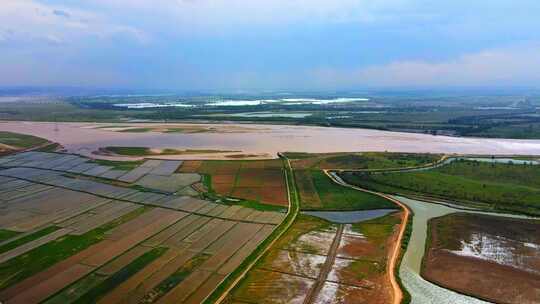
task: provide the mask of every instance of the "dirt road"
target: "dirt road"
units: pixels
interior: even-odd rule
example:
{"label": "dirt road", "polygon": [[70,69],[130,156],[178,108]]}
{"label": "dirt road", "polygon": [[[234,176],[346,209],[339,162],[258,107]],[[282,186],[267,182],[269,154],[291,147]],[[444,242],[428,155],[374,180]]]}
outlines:
{"label": "dirt road", "polygon": [[387,271],[389,278],[393,291],[393,304],[400,304],[403,298],[403,294],[399,284],[396,279],[396,266],[399,260],[401,248],[400,244],[402,243],[410,212],[408,208],[404,204],[397,200],[387,195],[381,193],[368,190],[348,184],[340,178],[328,170],[324,170],[325,174],[330,178],[336,183],[342,186],[351,188],[360,191],[368,193],[382,197],[389,200],[393,202],[402,208],[404,212],[402,222],[398,236],[395,243],[387,265]]}
{"label": "dirt road", "polygon": [[344,227],[344,225],[339,225],[326,259],[324,264],[320,271],[319,275],[315,284],[306,297],[303,304],[310,304],[314,302],[321,290],[324,284],[327,279],[328,275],[332,268],[335,260],[341,239]]}

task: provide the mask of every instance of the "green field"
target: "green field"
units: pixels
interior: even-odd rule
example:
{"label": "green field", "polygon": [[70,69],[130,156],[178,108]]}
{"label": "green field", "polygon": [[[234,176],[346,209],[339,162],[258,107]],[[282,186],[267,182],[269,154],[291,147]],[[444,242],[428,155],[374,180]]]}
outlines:
{"label": "green field", "polygon": [[114,169],[119,170],[124,170],[128,171],[133,169],[139,166],[144,163],[144,160],[134,161],[114,161],[108,160],[95,159],[90,161],[100,165],[113,167]]}
{"label": "green field", "polygon": [[479,203],[491,210],[518,212],[532,214],[540,214],[540,166],[509,164],[494,164],[482,162],[460,160],[432,170],[415,172],[372,174],[353,173],[349,172],[341,175],[346,182],[366,188],[387,193],[422,194],[430,196],[456,200],[464,204],[472,204]]}
{"label": "green field", "polygon": [[0,242],[3,242],[12,238],[19,234],[19,232],[9,230],[5,229],[0,229]]}
{"label": "green field", "polygon": [[301,206],[302,210],[329,210],[342,211],[379,209],[388,208],[398,208],[395,204],[378,196],[341,186],[335,183],[321,170],[306,170],[307,175],[303,175],[302,179],[310,177],[316,193],[309,193],[301,186],[302,182],[298,180],[297,174],[297,185],[299,185],[301,198],[307,195],[311,196],[315,194],[320,198],[320,205],[307,204],[302,198]]}
{"label": "green field", "polygon": [[321,154],[299,153],[284,153],[293,160],[294,167],[298,169],[367,169],[371,170],[415,167],[429,164],[437,161],[443,156],[439,154],[408,153],[372,152],[364,152],[360,153],[335,153]]}
{"label": "green field", "polygon": [[45,228],[17,239],[9,242],[0,246],[0,253],[3,253],[13,249],[24,244],[39,238],[51,233],[59,229],[59,227],[55,226],[51,226]]}
{"label": "green field", "polygon": [[35,136],[16,133],[0,131],[0,144],[4,144],[10,146],[20,149],[26,149],[30,148],[44,144],[48,142],[46,139],[40,138]]}

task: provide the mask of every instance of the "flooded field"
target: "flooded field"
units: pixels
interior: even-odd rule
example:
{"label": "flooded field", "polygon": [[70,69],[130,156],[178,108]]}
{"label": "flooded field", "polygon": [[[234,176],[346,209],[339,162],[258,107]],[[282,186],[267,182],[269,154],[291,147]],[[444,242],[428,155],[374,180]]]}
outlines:
{"label": "flooded field", "polygon": [[[492,301],[506,303],[537,303],[540,295],[540,232],[540,221],[517,219],[461,213],[457,213],[430,220],[429,228],[430,238],[429,248],[424,259],[422,274],[426,279],[445,287]],[[512,281],[511,286],[507,281]]]}
{"label": "flooded field", "polygon": [[[412,232],[408,246],[403,258],[399,273],[404,285],[411,295],[413,304],[429,304],[433,303],[442,304],[466,304],[489,303],[484,301],[452,291],[434,284],[420,277],[422,261],[424,254],[428,228],[428,221],[433,218],[440,217],[449,214],[463,212],[478,214],[486,214],[488,213],[469,210],[465,211],[448,205],[429,203],[398,196],[394,196],[409,207],[414,214]],[[506,214],[497,214],[510,218],[524,218],[526,217]]]}
{"label": "flooded field", "polygon": [[291,228],[273,247],[229,296],[229,300],[235,303],[376,303],[391,303],[393,298],[390,280],[387,274],[387,257],[394,243],[396,228],[401,220],[401,213],[376,218],[349,224],[336,224],[314,217],[301,214]]}
{"label": "flooded field", "polygon": [[[143,123],[114,124],[114,127],[138,127],[141,132],[121,132],[103,129],[111,124],[84,123],[1,122],[0,130],[36,135],[61,144],[70,152],[91,156],[100,148],[110,146],[129,146],[184,149],[205,149],[235,151],[262,157],[276,157],[277,152],[289,151],[319,153],[327,152],[378,151],[486,154],[521,154],[536,155],[540,154],[540,142],[536,140],[525,140],[470,138],[451,137],[361,129],[330,128],[305,126],[216,124],[176,124],[172,125]],[[174,126],[174,132],[143,132],[145,128],[162,128]],[[181,130],[197,127],[212,128],[212,132],[198,132],[190,131],[185,133]],[[189,159],[198,158],[194,155],[168,156],[168,158]],[[216,158],[220,155],[211,155],[210,158]]]}

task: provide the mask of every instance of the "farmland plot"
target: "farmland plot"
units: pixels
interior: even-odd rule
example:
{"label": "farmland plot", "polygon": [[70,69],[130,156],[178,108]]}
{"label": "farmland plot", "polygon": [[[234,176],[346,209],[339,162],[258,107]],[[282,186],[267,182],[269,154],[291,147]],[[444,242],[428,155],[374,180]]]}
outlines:
{"label": "farmland plot", "polygon": [[220,195],[233,197],[251,201],[257,201],[268,204],[280,206],[286,206],[288,202],[287,197],[287,192],[283,172],[282,165],[280,160],[267,160],[263,161],[185,161],[179,169],[180,172],[200,173],[210,176],[210,190]]}
{"label": "farmland plot", "polygon": [[[77,157],[48,153],[24,153],[6,161],[14,165],[0,171],[0,192],[7,195],[1,199],[10,209],[10,213],[0,213],[0,227],[6,236],[6,245],[0,244],[0,299],[12,303],[105,303],[122,301],[151,303],[156,302],[200,303],[264,241],[284,218],[285,214],[269,211],[259,211],[241,206],[225,206],[190,197],[143,192],[113,184],[104,184],[101,180],[64,174],[55,168],[45,168],[47,160],[60,163],[59,159],[72,163],[73,172],[100,175],[112,171],[106,166],[83,162]],[[137,168],[149,168],[139,181],[147,177],[163,177],[175,170],[178,164],[150,160]],[[230,171],[233,166],[225,165],[219,170]],[[198,177],[197,174],[188,173],[190,177]],[[127,172],[133,177],[139,173]],[[191,183],[193,178],[184,184]]]}
{"label": "farmland plot", "polygon": [[395,228],[400,222],[400,215],[393,214],[379,218],[344,226],[330,223],[322,219],[300,214],[297,220],[264,257],[235,288],[228,296],[228,300],[251,303],[389,303],[392,298],[390,281],[386,273],[386,261],[395,233]]}

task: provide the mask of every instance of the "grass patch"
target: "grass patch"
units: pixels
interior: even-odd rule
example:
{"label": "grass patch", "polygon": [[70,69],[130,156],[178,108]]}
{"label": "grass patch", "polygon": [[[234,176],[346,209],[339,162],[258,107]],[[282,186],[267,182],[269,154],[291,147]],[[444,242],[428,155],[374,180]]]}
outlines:
{"label": "grass patch", "polygon": [[4,131],[0,131],[0,144],[3,144],[15,147],[21,149],[26,149],[30,148],[44,144],[48,142],[47,140],[42,138],[30,135],[23,134]]}
{"label": "grass patch", "polygon": [[[399,208],[394,203],[378,196],[341,186],[333,182],[323,171],[317,170],[311,170],[310,172],[312,177],[313,183],[321,201],[322,207],[314,209],[312,210],[334,210],[338,211],[343,210],[371,210],[369,209]],[[301,208],[304,210],[308,210],[310,208]]]}
{"label": "grass patch", "polygon": [[400,224],[400,218],[392,214],[390,214],[385,216],[365,221],[352,224],[352,230],[358,233],[362,234],[369,239],[385,239],[392,234],[394,230],[394,226]]}
{"label": "grass patch", "polygon": [[56,143],[52,143],[45,146],[35,150],[35,151],[42,152],[54,152],[60,148],[61,147],[60,144]]}
{"label": "grass patch", "polygon": [[144,160],[136,161],[114,161],[108,160],[96,159],[91,161],[92,162],[101,165],[106,166],[110,166],[117,170],[123,170],[128,171],[133,169],[139,166],[144,163]]}
{"label": "grass patch", "polygon": [[144,147],[126,147],[108,146],[110,147],[105,147],[104,150],[120,155],[131,156],[144,156],[153,155],[150,148]]}
{"label": "grass patch", "polygon": [[142,207],[127,214],[113,221],[79,236],[73,235],[68,235],[38,247],[22,255],[16,257],[0,264],[0,290],[4,289],[45,269],[77,253],[102,240],[106,232],[136,217],[150,208]]}
{"label": "grass patch", "polygon": [[536,215],[540,214],[540,166],[535,165],[501,164],[462,160],[434,169],[425,171],[376,174],[367,174],[346,172],[341,175],[348,183],[360,186],[372,190],[389,193],[420,194],[447,199],[459,200],[462,204],[476,207],[475,203],[482,203],[489,210],[523,213]]}
{"label": "grass patch", "polygon": [[134,133],[143,133],[150,132],[154,129],[150,128],[127,128],[129,129],[125,129],[117,131],[117,132]]}
{"label": "grass patch", "polygon": [[227,204],[231,204],[238,205],[260,211],[286,212],[287,208],[282,206],[278,206],[261,203],[256,201],[246,200],[241,200],[237,202],[232,202],[228,201]]}
{"label": "grass patch", "polygon": [[441,158],[441,155],[437,154],[411,153],[370,152],[365,152],[361,153],[334,153],[320,154],[298,153],[286,153],[294,160],[294,167],[300,169],[367,169],[371,170],[403,168],[421,166],[435,162]]}
{"label": "grass patch", "polygon": [[167,251],[167,248],[159,247],[151,250],[142,255],[126,266],[103,281],[75,301],[74,303],[80,304],[85,303],[95,303],[107,293],[119,285],[133,275],[142,269],[150,263],[162,255]]}
{"label": "grass patch", "polygon": [[0,229],[0,242],[2,242],[12,238],[21,233],[19,232],[13,231],[5,229]]}
{"label": "grass patch", "polygon": [[45,228],[25,236],[5,244],[0,246],[0,253],[4,253],[24,244],[42,237],[51,233],[59,229],[60,229],[60,227],[54,226],[50,226]]}

